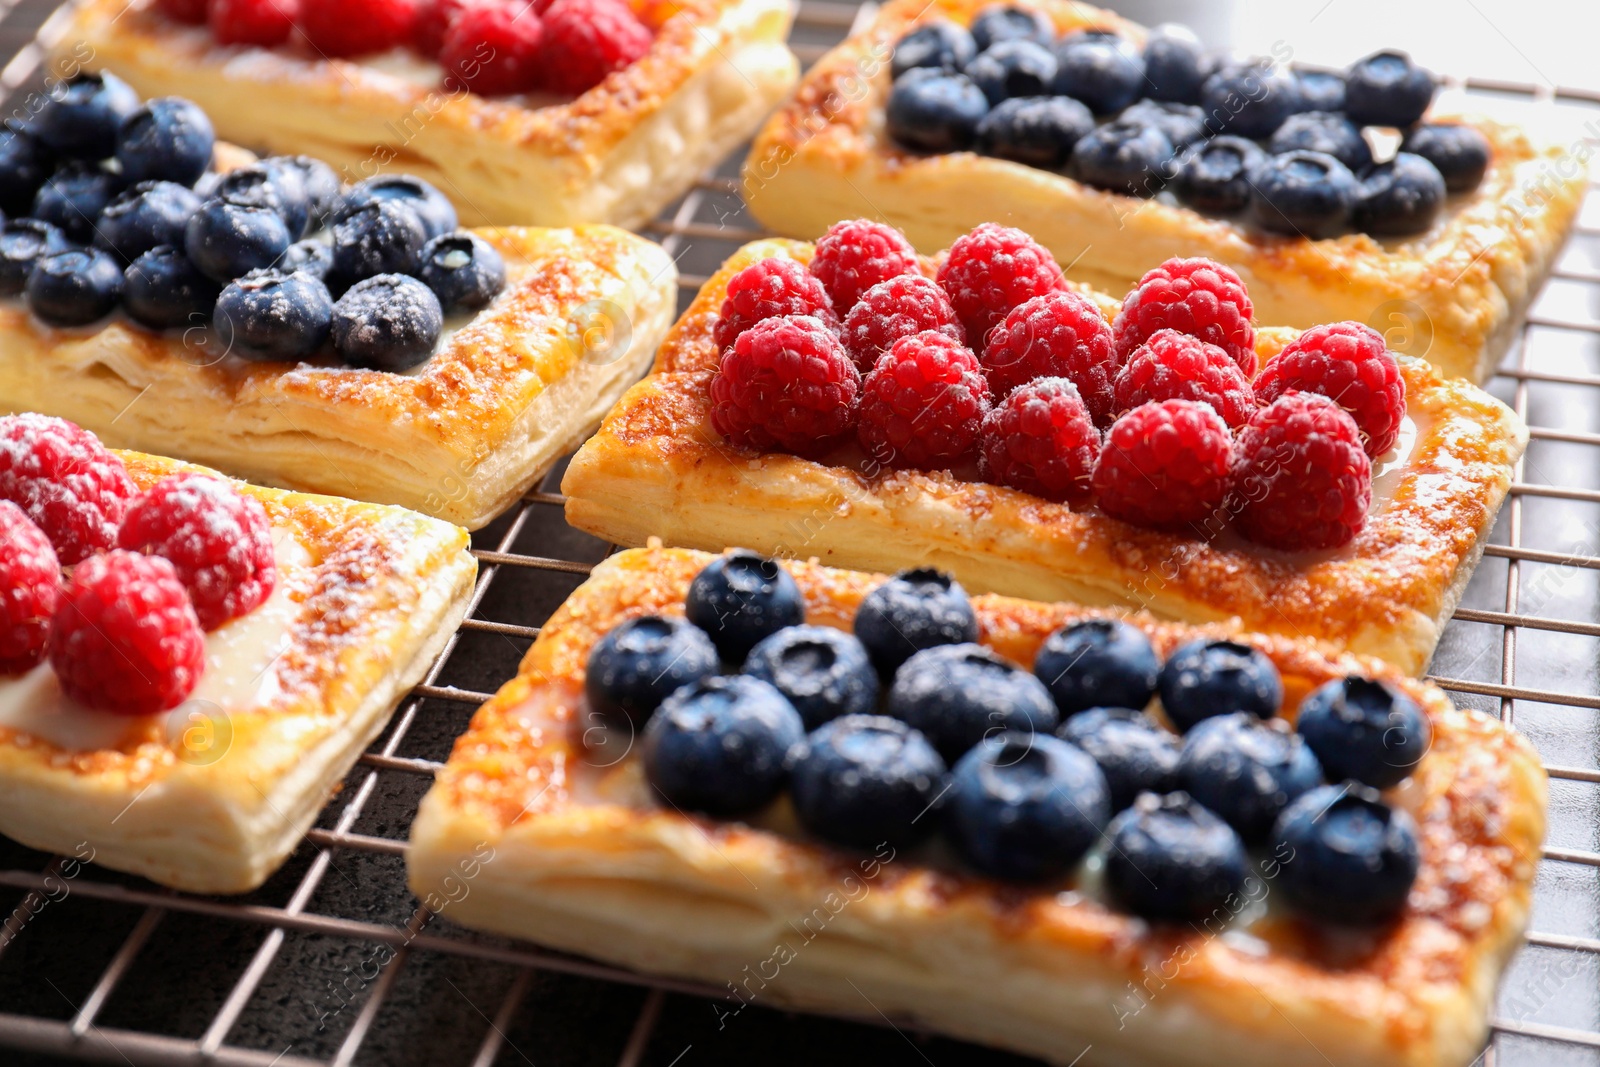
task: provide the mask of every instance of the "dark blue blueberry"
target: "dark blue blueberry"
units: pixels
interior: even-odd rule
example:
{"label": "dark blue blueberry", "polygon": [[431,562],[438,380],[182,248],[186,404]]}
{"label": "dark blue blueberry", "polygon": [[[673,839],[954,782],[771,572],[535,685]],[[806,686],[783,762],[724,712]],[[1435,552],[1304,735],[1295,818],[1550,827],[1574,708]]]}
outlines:
{"label": "dark blue blueberry", "polygon": [[854,622],[854,632],[867,649],[878,671],[888,678],[915,652],[942,645],[975,642],[978,636],[978,621],[967,593],[952,577],[930,568],[919,568],[901,572],[869,593],[860,604]]}
{"label": "dark blue blueberry", "polygon": [[1049,18],[1037,11],[1003,5],[991,5],[979,12],[970,24],[970,32],[978,52],[984,51],[1001,41],[1015,39],[1027,39],[1046,45],[1053,43],[1055,35]]}
{"label": "dark blue blueberry", "polygon": [[418,275],[437,295],[446,313],[485,308],[503,288],[506,280],[504,259],[495,248],[481,238],[465,230],[432,239],[421,251]]}
{"label": "dark blue blueberry", "polygon": [[664,700],[643,730],[642,761],[647,779],[658,794],[676,808],[727,818],[750,814],[768,805],[783,788],[787,778],[786,757],[806,736],[799,715],[783,694],[766,682],[747,676],[710,676],[679,688]]}
{"label": "dark blue blueberry", "polygon": [[913,150],[942,153],[965,149],[973,145],[979,124],[990,108],[983,91],[962,74],[929,71],[926,75],[914,71],[894,82],[886,105],[885,122],[890,137],[898,143]]}
{"label": "dark blue blueberry", "polygon": [[1076,143],[1094,128],[1094,117],[1081,103],[1066,97],[1046,96],[1006,100],[989,112],[979,124],[977,134],[977,149],[984,154],[1045,169],[1057,170],[1065,166]]}
{"label": "dark blue blueberry", "polygon": [[1298,82],[1302,108],[1306,111],[1325,112],[1342,112],[1345,105],[1345,82],[1342,74],[1336,72],[1316,71],[1296,71],[1296,77]]}
{"label": "dark blue blueberry", "polygon": [[1419,705],[1403,692],[1377,681],[1352,676],[1326,683],[1308,695],[1299,706],[1297,728],[1332,782],[1352,779],[1377,789],[1390,789],[1410,775],[1430,747],[1431,735],[1428,722]]}
{"label": "dark blue blueberry", "polygon": [[998,43],[968,64],[964,74],[983,91],[991,106],[1013,97],[1036,97],[1046,94],[1056,71],[1056,61],[1052,52],[1044,46],[1029,40],[1017,39]]}
{"label": "dark blue blueberry", "polygon": [[1157,686],[1164,712],[1181,733],[1207,718],[1243,710],[1265,719],[1277,715],[1283,699],[1283,684],[1274,663],[1264,654],[1248,645],[1222,640],[1198,639],[1177,648],[1162,667]]}
{"label": "dark blue blueberry", "polygon": [[876,707],[880,682],[863,645],[854,636],[830,627],[797,625],[785,628],[761,640],[751,651],[743,664],[743,672],[774,685],[793,704],[809,731],[841,715],[870,714]]}
{"label": "dark blue blueberry", "polygon": [[1410,814],[1384,804],[1375,791],[1354,785],[1320,787],[1305,794],[1283,812],[1272,834],[1272,848],[1282,866],[1276,883],[1290,907],[1312,921],[1345,925],[1368,925],[1390,921],[1403,910],[1421,863],[1416,826]]}
{"label": "dark blue blueberry", "polygon": [[1155,922],[1196,923],[1210,918],[1221,910],[1231,915],[1230,899],[1243,894],[1251,871],[1243,840],[1228,824],[1182,791],[1162,795],[1143,793],[1132,806],[1113,819],[1107,831],[1111,846],[1106,855],[1104,876],[1107,893],[1122,907],[1136,915]]}
{"label": "dark blue blueberry", "polygon": [[291,245],[277,264],[277,269],[290,273],[297,271],[308,273],[319,279],[325,279],[332,267],[332,246],[317,239],[306,239]]}
{"label": "dark blue blueberry", "polygon": [[311,230],[320,227],[338,210],[342,196],[342,187],[337,173],[327,163],[307,156],[275,156],[262,159],[260,165],[274,172],[286,172],[297,176],[305,192],[309,209]]}
{"label": "dark blue blueberry", "polygon": [[1179,103],[1151,100],[1142,100],[1123,110],[1117,117],[1118,122],[1148,125],[1156,128],[1166,135],[1173,145],[1179,151],[1204,139],[1207,135],[1204,112],[1197,106]]}
{"label": "dark blue blueberry", "polygon": [[1144,89],[1144,64],[1137,50],[1128,42],[1118,37],[1089,34],[1071,36],[1063,40],[1057,51],[1057,68],[1051,91],[1082,101],[1095,115],[1108,115],[1121,110],[1139,98]]}
{"label": "dark blue blueberry", "polygon": [[153,330],[199,327],[209,324],[219,292],[218,284],[200,272],[177,247],[159,246],[143,253],[124,270],[123,307],[131,319]]}
{"label": "dark blue blueberry", "polygon": [[1266,154],[1255,142],[1231,135],[1222,135],[1210,139],[1187,153],[1179,163],[1171,188],[1181,203],[1200,211],[1215,214],[1231,214],[1242,210],[1249,204],[1252,193],[1251,172],[1266,158]]}
{"label": "dark blue blueberry", "polygon": [[1277,817],[1288,804],[1323,781],[1322,770],[1311,750],[1283,719],[1262,720],[1244,711],[1206,719],[1185,736],[1179,762],[1180,781],[1189,794],[1227,821],[1247,841],[1259,841],[1269,833]]}
{"label": "dark blue blueberry", "polygon": [[584,692],[590,711],[605,718],[644,724],[666,697],[679,688],[717,673],[720,663],[714,646],[704,632],[684,619],[650,615],[632,618],[614,627],[596,642],[588,657]]}
{"label": "dark blue blueberry", "polygon": [[1131,805],[1141,792],[1166,793],[1179,788],[1178,768],[1181,748],[1179,738],[1144,712],[1122,707],[1092,708],[1067,719],[1057,731],[1058,736],[1087,752],[1098,764],[1105,776],[1111,792],[1112,811],[1119,811]]}
{"label": "dark blue blueberry", "polygon": [[1298,150],[1268,157],[1251,172],[1253,191],[1250,208],[1253,222],[1267,232],[1314,238],[1333,236],[1347,230],[1361,186],[1349,169],[1333,157],[1322,153]]}
{"label": "dark blue blueberry", "polygon": [[891,61],[892,77],[897,78],[911,69],[936,68],[952,72],[959,71],[977,55],[977,49],[972,36],[967,30],[949,21],[941,20],[923,25],[902,37],[896,46]]}
{"label": "dark blue blueberry", "polygon": [[1416,234],[1428,230],[1440,214],[1446,195],[1446,185],[1440,172],[1426,158],[1407,152],[1398,152],[1393,160],[1372,168],[1361,178],[1352,220],[1355,228],[1371,234],[1387,236]]}
{"label": "dark blue blueberry", "polygon": [[1356,124],[1406,128],[1418,122],[1431,104],[1436,88],[1436,81],[1431,73],[1415,65],[1406,53],[1395,51],[1380,51],[1358,61],[1346,71],[1345,112]]}
{"label": "dark blue blueberry", "polygon": [[340,297],[333,309],[332,334],[335,348],[342,360],[351,366],[390,371],[402,371],[422,363],[432,355],[443,329],[443,314],[438,300],[427,286],[412,277],[396,274],[381,274],[358,283]]}
{"label": "dark blue blueberry", "polygon": [[1145,78],[1144,95],[1153,100],[1192,104],[1199,104],[1201,86],[1209,70],[1205,50],[1197,37],[1185,26],[1168,23],[1156,27],[1150,32],[1144,48]]}
{"label": "dark blue blueberry", "polygon": [[1090,186],[1135,197],[1148,198],[1158,193],[1175,170],[1175,149],[1166,135],[1154,126],[1125,122],[1119,119],[1099,126],[1078,142],[1074,149],[1071,165],[1072,176]]}
{"label": "dark blue blueberry", "polygon": [[727,662],[741,664],[754,646],[779,630],[804,623],[804,599],[792,576],[775,561],[748,550],[733,550],[713,560],[694,577],[686,596],[686,612],[689,620],[706,632]]}
{"label": "dark blue blueberry", "polygon": [[57,327],[85,326],[101,319],[117,308],[123,288],[122,267],[107,253],[93,248],[68,250],[41,257],[30,275],[25,290],[29,309],[44,323]]}
{"label": "dark blue blueberry", "polygon": [[1474,127],[1463,124],[1422,124],[1408,131],[1401,144],[1401,151],[1420,156],[1432,163],[1444,179],[1447,191],[1454,193],[1469,191],[1479,186],[1487,169],[1490,158],[1490,146],[1483,134]]}
{"label": "dark blue blueberry", "polygon": [[44,256],[67,250],[72,245],[59,228],[41,220],[28,218],[16,218],[6,222],[0,230],[0,296],[16,296],[22,293],[36,263]]}
{"label": "dark blue blueberry", "polygon": [[83,72],[50,90],[48,99],[33,120],[30,130],[46,147],[59,156],[97,162],[115,155],[119,127],[140,105],[139,97],[124,81],[112,74]]}
{"label": "dark blue blueberry", "polygon": [[118,130],[115,155],[128,182],[165,181],[192,188],[211,163],[215,140],[214,127],[206,114],[196,103],[177,97],[164,97],[149,100],[125,119]]}
{"label": "dark blue blueberry", "polygon": [[31,208],[38,191],[54,169],[53,161],[47,150],[31,135],[7,123],[0,126],[0,209],[10,216],[25,215]]}
{"label": "dark blue blueberry", "polygon": [[218,199],[212,199],[203,203],[200,209],[189,221],[185,230],[184,249],[192,263],[214,281],[224,284],[253,270],[269,267],[276,263],[292,243],[290,234],[280,214],[266,207],[234,204]]}
{"label": "dark blue blueberry", "polygon": [[1290,116],[1273,135],[1270,144],[1270,151],[1276,155],[1297,150],[1313,151],[1333,156],[1354,173],[1360,173],[1373,164],[1372,152],[1360,129],[1341,114],[1326,112],[1309,111]]}
{"label": "dark blue blueberry", "polygon": [[853,715],[835,719],[810,734],[791,756],[791,795],[799,822],[810,833],[833,844],[865,849],[886,845],[896,849],[912,846],[932,834],[939,822],[937,807],[945,784],[946,764],[925,737],[907,724],[885,716]]}
{"label": "dark blue blueberry", "polygon": [[1261,62],[1226,65],[1207,78],[1202,87],[1201,102],[1210,129],[1256,140],[1269,138],[1289,116],[1301,110],[1298,80],[1289,72]]}
{"label": "dark blue blueberry", "polygon": [[899,668],[887,695],[886,712],[922,731],[948,763],[953,763],[982,741],[1003,731],[1048,734],[1054,731],[1060,717],[1045,685],[1027,671],[980,644],[943,645],[916,653]]}
{"label": "dark blue blueberry", "polygon": [[362,181],[345,193],[335,216],[336,221],[346,218],[366,205],[376,202],[395,202],[413,210],[422,223],[428,239],[450,233],[458,228],[458,213],[445,195],[429,183],[411,175],[384,175]]}
{"label": "dark blue blueberry", "polygon": [[390,200],[376,200],[343,214],[333,227],[332,265],[327,277],[331,289],[338,293],[363,280],[383,274],[408,274],[417,270],[422,250],[429,239],[420,217],[406,205]]}
{"label": "dark blue blueberry", "polygon": [[1049,690],[1063,720],[1091,708],[1106,707],[1144,708],[1154,694],[1161,661],[1143,630],[1123,621],[1108,619],[1091,619],[1064,626],[1048,636],[1035,657],[1034,672]]}
{"label": "dark blue blueberry", "polygon": [[132,262],[145,252],[160,245],[182,245],[188,220],[198,211],[203,201],[186,186],[166,181],[145,181],[123,191],[106,206],[94,233],[93,244],[112,252],[125,264]]}
{"label": "dark blue blueberry", "polygon": [[211,196],[236,204],[264,207],[276,212],[283,220],[292,240],[297,240],[306,233],[310,217],[309,196],[298,172],[289,168],[277,167],[269,168],[261,163],[234,170],[222,176],[212,191]]}
{"label": "dark blue blueberry", "polygon": [[228,353],[252,360],[282,361],[303,359],[315,353],[325,342],[332,326],[333,300],[322,280],[305,273],[288,273],[270,269],[253,272],[225,286],[216,302],[212,320],[217,341]]}
{"label": "dark blue blueberry", "polygon": [[982,874],[1007,881],[1038,882],[1058,879],[1069,873],[1098,839],[1112,813],[1107,782],[1093,759],[1075,747],[1054,737],[1025,733],[1005,733],[991,743],[972,749],[955,765],[944,807],[944,831],[961,858]]}
{"label": "dark blue blueberry", "polygon": [[38,191],[31,214],[58,227],[70,238],[80,243],[89,243],[101,214],[123,186],[119,177],[95,164],[79,161],[69,161],[61,166]]}

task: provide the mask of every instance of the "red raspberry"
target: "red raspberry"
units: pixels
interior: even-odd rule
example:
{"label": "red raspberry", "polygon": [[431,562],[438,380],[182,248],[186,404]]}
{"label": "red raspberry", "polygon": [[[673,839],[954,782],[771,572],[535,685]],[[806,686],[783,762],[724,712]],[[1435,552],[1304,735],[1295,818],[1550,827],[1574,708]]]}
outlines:
{"label": "red raspberry", "polygon": [[90,558],[76,568],[51,621],[48,658],[66,695],[92,709],[131,715],[151,714],[175,707],[193,691],[205,666],[205,638],[187,595],[172,565],[164,559],[123,551],[114,551]]}
{"label": "red raspberry", "polygon": [[919,274],[903,274],[869,288],[850,310],[843,324],[843,340],[862,373],[869,372],[879,357],[901,338],[930,330],[946,334],[958,343],[965,344],[966,335],[946,295],[936,282]]}
{"label": "red raspberry", "polygon": [[288,39],[300,10],[299,0],[211,0],[205,20],[216,42],[225,45],[247,45],[269,47],[280,45]]}
{"label": "red raspberry", "polygon": [[196,25],[204,24],[207,19],[207,0],[157,0],[156,7],[159,12],[167,17],[180,22]]}
{"label": "red raspberry", "polygon": [[803,456],[819,456],[849,431],[861,390],[861,376],[834,332],[822,320],[800,315],[766,319],[740,334],[732,349],[725,350],[710,386],[712,426],[736,445],[765,451],[778,447]]}
{"label": "red raspberry", "polygon": [[900,339],[880,358],[863,383],[857,435],[862,446],[879,461],[891,466],[930,469],[948,468],[971,455],[977,445],[983,420],[989,409],[989,391],[975,354],[942,332],[930,331]]}
{"label": "red raspberry", "polygon": [[1077,504],[1086,503],[1092,491],[1092,479],[1102,440],[1074,383],[1063,377],[1045,377],[1018,387],[990,412],[983,422],[982,471],[988,480],[1053,500]]}
{"label": "red raspberry", "polygon": [[937,277],[959,315],[974,349],[981,350],[990,331],[1014,309],[1034,297],[1066,289],[1065,278],[1049,252],[1020,230],[986,222],[953,243]]}
{"label": "red raspberry", "polygon": [[597,85],[610,73],[627,67],[647,53],[653,42],[652,34],[627,5],[617,0],[556,0],[545,11],[545,38],[542,57],[544,87],[551,92],[578,95]]}
{"label": "red raspberry", "polygon": [[301,5],[299,26],[313,47],[327,59],[387,51],[413,40],[418,0],[312,0]]}
{"label": "red raspberry", "polygon": [[537,15],[520,7],[494,4],[474,6],[461,11],[451,23],[440,48],[439,61],[450,74],[475,93],[482,95],[504,95],[535,90],[540,80],[540,53],[544,26]]}
{"label": "red raspberry", "polygon": [[413,31],[413,45],[418,53],[427,58],[434,59],[439,57],[445,37],[451,25],[464,9],[496,1],[492,0],[420,0]]}
{"label": "red raspberry", "polygon": [[43,659],[50,622],[61,592],[61,571],[56,555],[47,538],[16,505],[8,501],[0,501],[0,676],[21,674],[33,668]]}
{"label": "red raspberry", "polygon": [[835,223],[816,244],[810,270],[822,283],[839,314],[848,313],[867,290],[894,277],[917,274],[920,268],[915,252],[900,231],[884,224],[863,219]]}
{"label": "red raspberry", "polygon": [[1405,384],[1396,359],[1388,350],[1381,335],[1362,323],[1349,321],[1313,327],[1300,335],[1267,363],[1255,383],[1255,395],[1261,404],[1269,404],[1293,389],[1326,395],[1351,414],[1361,432],[1366,454],[1373,459],[1385,455],[1395,446],[1406,410]]}
{"label": "red raspberry", "polygon": [[1113,418],[1113,386],[1117,365],[1110,326],[1093,303],[1077,293],[1066,291],[1036,297],[1013,309],[990,334],[981,359],[993,394],[1001,397],[1020,385],[1039,377],[1066,377],[1076,385],[1089,412],[1098,426],[1107,426]]}
{"label": "red raspberry", "polygon": [[1174,330],[1167,329],[1156,332],[1135,352],[1118,374],[1115,383],[1115,411],[1124,412],[1151,401],[1170,399],[1186,399],[1210,404],[1230,427],[1235,429],[1244,424],[1257,407],[1249,381],[1232,358],[1220,348]]}
{"label": "red raspberry", "polygon": [[120,460],[106,450],[93,435],[64,420],[32,413],[0,418],[0,498],[15,502],[49,538],[63,566],[72,566],[91,554],[114,546],[122,516],[138,491]]}
{"label": "red raspberry", "polygon": [[1215,514],[1226,498],[1234,442],[1226,424],[1210,406],[1189,400],[1173,399],[1144,404],[1117,419],[1108,433],[1094,473],[1093,484],[1100,508],[1113,517],[1137,525],[1161,530],[1180,531]]}
{"label": "red raspberry", "polygon": [[714,332],[714,338],[721,352],[730,347],[741,333],[767,318],[799,315],[816,317],[831,328],[837,325],[830,299],[821,283],[797,261],[773,257],[761,261],[740,271],[731,278]]}
{"label": "red raspberry", "polygon": [[1258,362],[1254,349],[1253,306],[1241,278],[1231,269],[1207,258],[1173,258],[1147,273],[1126,299],[1113,325],[1119,359],[1124,361],[1159,329],[1174,329],[1220,347],[1235,360],[1247,377],[1253,376]]}
{"label": "red raspberry", "polygon": [[1361,434],[1353,418],[1336,403],[1316,393],[1292,392],[1259,409],[1240,433],[1234,467],[1235,488],[1229,505],[1235,510],[1237,527],[1246,538],[1268,547],[1291,551],[1335,548],[1350,542],[1364,526],[1372,494],[1371,463],[1362,447]]}

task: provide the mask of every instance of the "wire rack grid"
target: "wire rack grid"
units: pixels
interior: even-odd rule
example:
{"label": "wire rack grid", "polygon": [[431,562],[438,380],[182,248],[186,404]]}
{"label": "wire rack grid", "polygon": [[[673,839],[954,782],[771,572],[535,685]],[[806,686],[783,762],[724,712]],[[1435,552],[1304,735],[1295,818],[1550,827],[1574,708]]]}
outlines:
{"label": "wire rack grid", "polygon": [[[544,619],[612,548],[563,524],[558,470],[511,512],[473,537],[481,572],[466,622],[352,773],[291,861],[258,892],[236,899],[196,897],[0,841],[0,1062],[309,1067],[385,1064],[692,1065],[696,1063],[812,1063],[825,1059],[939,1064],[1025,1062],[999,1053],[898,1028],[864,1003],[857,1021],[803,1017],[756,1007],[732,1014],[717,990],[653,978],[457,928],[421,907],[404,886],[405,839],[415,807],[474,708],[511,674]],[[1596,198],[1492,389],[1532,426],[1532,440],[1485,557],[1437,652],[1433,679],[1462,703],[1513,721],[1539,745],[1551,777],[1551,829],[1541,864],[1531,935],[1502,985],[1483,1067],[1600,1067],[1600,411],[1600,198]],[[736,157],[643,230],[679,259],[684,305],[728,252],[759,235],[738,198]],[[0,54],[14,56],[0,75],[6,94],[26,90],[40,60],[33,39],[55,4],[0,0]],[[840,38],[860,14],[855,5],[802,0],[793,44],[807,64]],[[1600,111],[1600,93],[1468,80],[1465,90]]]}

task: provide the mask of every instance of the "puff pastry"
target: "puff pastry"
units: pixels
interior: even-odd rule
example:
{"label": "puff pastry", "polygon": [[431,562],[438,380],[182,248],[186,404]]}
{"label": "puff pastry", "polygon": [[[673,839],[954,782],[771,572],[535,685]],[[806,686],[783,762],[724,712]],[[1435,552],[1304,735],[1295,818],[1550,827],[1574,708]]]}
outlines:
{"label": "puff pastry", "polygon": [[[1243,276],[1261,320],[1299,328],[1354,318],[1390,335],[1392,347],[1432,361],[1448,374],[1482,383],[1496,368],[1575,222],[1587,181],[1587,167],[1565,147],[1537,145],[1520,129],[1465,115],[1489,138],[1493,159],[1477,191],[1451,199],[1439,222],[1423,236],[1396,240],[1354,234],[1316,241],[1267,235],[1159,199],[1143,201],[1094,189],[1056,173],[968,152],[922,157],[895,148],[884,133],[883,108],[891,82],[888,63],[895,42],[911,27],[942,17],[966,24],[989,0],[890,0],[870,24],[810,68],[794,100],[767,122],[752,148],[744,174],[744,195],[754,215],[776,233],[813,239],[840,218],[879,217],[901,228],[916,247],[930,254],[985,220],[1020,226],[1052,251],[1071,276],[1116,293],[1127,292],[1147,268],[1172,256],[1206,256],[1227,263]],[[1143,29],[1075,0],[1031,0],[1062,31],[1085,27],[1110,27],[1141,40]]]}
{"label": "puff pastry", "polygon": [[575,99],[544,97],[488,98],[443,90],[441,67],[401,52],[347,61],[327,61],[309,52],[218,47],[205,29],[180,27],[154,14],[149,0],[78,0],[74,17],[54,46],[80,63],[121,75],[143,96],[180,95],[203,105],[221,137],[277,153],[304,153],[329,162],[351,183],[386,171],[403,171],[430,181],[452,197],[465,224],[529,224],[563,226],[590,221],[637,227],[650,219],[746,138],[795,85],[798,64],[784,43],[792,18],[787,0],[689,0],[635,5],[658,36],[647,56]]}
{"label": "puff pastry", "polygon": [[[718,551],[731,545],[862,569],[893,571],[921,564],[954,573],[969,589],[1097,605],[1131,605],[1183,622],[1241,619],[1253,631],[1319,639],[1388,661],[1410,674],[1421,674],[1479,558],[1527,440],[1527,429],[1506,406],[1460,379],[1448,379],[1424,362],[1402,358],[1409,413],[1397,452],[1374,466],[1374,507],[1364,531],[1347,547],[1333,552],[1289,555],[1249,545],[1227,531],[1211,542],[1133,527],[1093,511],[1075,511],[1019,491],[966,480],[949,472],[874,470],[849,450],[822,463],[784,454],[755,454],[731,447],[710,425],[708,383],[719,361],[712,330],[733,273],[769,255],[810,259],[812,245],[770,239],[744,246],[711,278],[660,348],[652,375],[629,391],[571,463],[563,481],[569,523],[622,545],[641,545],[652,535],[672,544]],[[1258,354],[1264,363],[1294,336],[1293,330],[1258,330]],[[1118,305],[1104,294],[1093,294],[1109,317]]]}
{"label": "puff pastry", "polygon": [[[164,716],[124,717],[65,706],[47,664],[20,679],[0,680],[0,834],[45,851],[69,851],[86,842],[98,863],[172,887],[200,893],[241,893],[260,886],[292,851],[356,758],[384,727],[398,702],[420,679],[465,615],[477,568],[464,529],[399,508],[234,484],[263,504],[272,526],[280,582],[265,604],[207,636],[206,672],[189,700]],[[120,454],[141,489],[173,472],[200,468],[134,452]]]}
{"label": "puff pastry", "polygon": [[449,320],[435,356],[415,371],[405,374],[327,366],[198,359],[177,336],[162,336],[120,320],[88,333],[46,328],[17,301],[0,303],[0,413],[31,410],[67,418],[100,436],[107,445],[181,456],[257,482],[408,507],[476,529],[498,515],[592,430],[621,393],[642,374],[676,310],[676,270],[669,256],[655,243],[605,225],[553,230],[509,228],[478,231],[507,258],[508,284],[493,304],[470,319]]}
{"label": "puff pastry", "polygon": [[[856,858],[802,840],[785,799],[748,826],[689,817],[652,802],[637,758],[594,758],[583,750],[583,674],[591,643],[626,616],[680,612],[687,585],[709,558],[702,553],[652,548],[613,555],[553,616],[511,680],[477,714],[419,809],[407,858],[413,892],[448,897],[450,920],[655,972],[703,981],[743,1002],[900,1019],[1062,1063],[1087,1062],[1145,1067],[1277,1067],[1290,1062],[1338,1067],[1463,1067],[1479,1052],[1493,986],[1524,931],[1543,831],[1547,784],[1532,746],[1495,719],[1454,708],[1442,693],[1371,661],[1325,653],[1309,643],[1206,627],[1255,645],[1273,659],[1285,679],[1287,709],[1323,681],[1353,673],[1376,675],[1409,691],[1429,715],[1434,743],[1413,778],[1392,796],[1421,826],[1422,867],[1405,914],[1389,931],[1345,943],[1288,918],[1271,906],[1227,929],[1159,930],[1104,906],[1088,884],[1062,893],[1011,888],[924,865],[920,856]],[[1079,609],[985,595],[974,599],[983,642],[1026,664],[1052,629],[1087,614]],[[848,628],[859,601],[882,577],[786,562],[805,596],[808,622]],[[1134,615],[1163,655],[1199,631]]]}

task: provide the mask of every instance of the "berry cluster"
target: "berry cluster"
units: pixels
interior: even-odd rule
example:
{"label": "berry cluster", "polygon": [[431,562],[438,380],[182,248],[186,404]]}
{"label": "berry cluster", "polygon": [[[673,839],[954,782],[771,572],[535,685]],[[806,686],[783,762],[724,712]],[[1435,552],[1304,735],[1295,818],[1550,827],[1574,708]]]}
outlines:
{"label": "berry cluster", "polygon": [[286,45],[297,31],[311,52],[323,58],[359,56],[407,47],[443,66],[446,88],[462,85],[481,95],[499,95],[538,92],[578,95],[600,83],[610,72],[626,68],[649,51],[654,35],[623,0],[352,0],[157,0],[157,9],[178,22],[207,25],[219,44],[270,47]]}
{"label": "berry cluster", "polygon": [[955,470],[1073,506],[1095,505],[1114,518],[1145,527],[1213,537],[1229,519],[1251,541],[1283,550],[1328,549],[1347,543],[1363,528],[1372,496],[1372,461],[1394,448],[1405,412],[1404,384],[1397,361],[1374,330],[1355,322],[1308,329],[1257,372],[1252,302],[1239,276],[1207,259],[1172,259],[1143,276],[1110,323],[1091,300],[1070,288],[1049,253],[1019,230],[986,223],[953,244],[933,280],[925,276],[904,237],[883,224],[859,220],[836,224],[818,244],[810,269],[790,259],[765,259],[734,275],[713,334],[723,353],[710,387],[712,425],[735,445],[822,459],[852,438],[880,466]]}
{"label": "berry cluster", "polygon": [[0,229],[0,296],[22,296],[40,321],[55,328],[88,326],[120,309],[146,329],[182,331],[184,344],[253,360],[305,360],[328,349],[349,365],[399,371],[428,359],[442,334],[444,314],[485,307],[505,284],[505,264],[492,245],[457,227],[456,211],[438,189],[408,176],[376,176],[345,191],[332,168],[308,157],[272,157],[222,175],[211,170],[215,134],[205,113],[192,102],[171,96],[140,104],[130,87],[111,74],[82,74],[60,87],[26,129],[0,129],[0,208],[9,218]]}
{"label": "berry cluster", "polygon": [[[1206,53],[1190,30],[1170,24],[1153,29],[1142,49],[1110,30],[1079,30],[1058,39],[1047,17],[1025,8],[997,5],[981,9],[968,29],[947,21],[930,22],[903,36],[895,48],[885,119],[891,138],[914,152],[972,151],[1065,174],[1096,188],[1140,198],[1169,189],[1181,203],[1208,214],[1242,216],[1268,232],[1319,238],[1354,229],[1383,236],[1425,232],[1438,216],[1447,195],[1476,189],[1487,168],[1491,148],[1482,133],[1466,124],[1422,124],[1437,82],[1401,52],[1377,52],[1339,73],[1287,70],[1266,61],[1237,62]],[[1365,127],[1394,128],[1404,132],[1398,151],[1384,159],[1376,156]]]}
{"label": "berry cluster", "polygon": [[1285,690],[1273,661],[1249,645],[1203,638],[1176,648],[1164,663],[1143,631],[1125,621],[1095,619],[1066,626],[1046,638],[1030,671],[979,643],[979,616],[960,585],[934,570],[907,571],[870,591],[857,609],[852,632],[805,623],[805,601],[792,575],[770,559],[739,550],[712,561],[689,586],[684,617],[635,616],[604,635],[590,651],[585,686],[589,710],[603,722],[642,729],[642,769],[657,795],[677,809],[723,818],[754,817],[786,790],[802,829],[824,842],[849,848],[909,848],[939,834],[968,868],[1008,883],[1053,884],[1072,877],[1092,848],[1103,857],[1107,893],[1119,906],[1153,921],[1188,923],[1208,918],[1253,877],[1247,848],[1270,849],[1284,898],[1297,913],[1326,923],[1360,925],[1389,921],[1404,907],[1420,861],[1412,818],[1379,797],[1409,776],[1428,749],[1428,719],[1413,699],[1389,685],[1355,676],[1329,682],[1302,700],[1295,728],[1279,717]]}
{"label": "berry cluster", "polygon": [[[0,418],[0,675],[20,675],[48,659],[65,694],[88,708],[122,714],[152,714],[177,706],[192,692],[204,668],[205,633],[252,611],[268,599],[278,579],[268,519],[260,503],[216,478],[194,474],[171,475],[140,494],[119,460],[91,434],[64,420],[29,414]],[[62,566],[71,567],[70,579],[63,581]]]}

